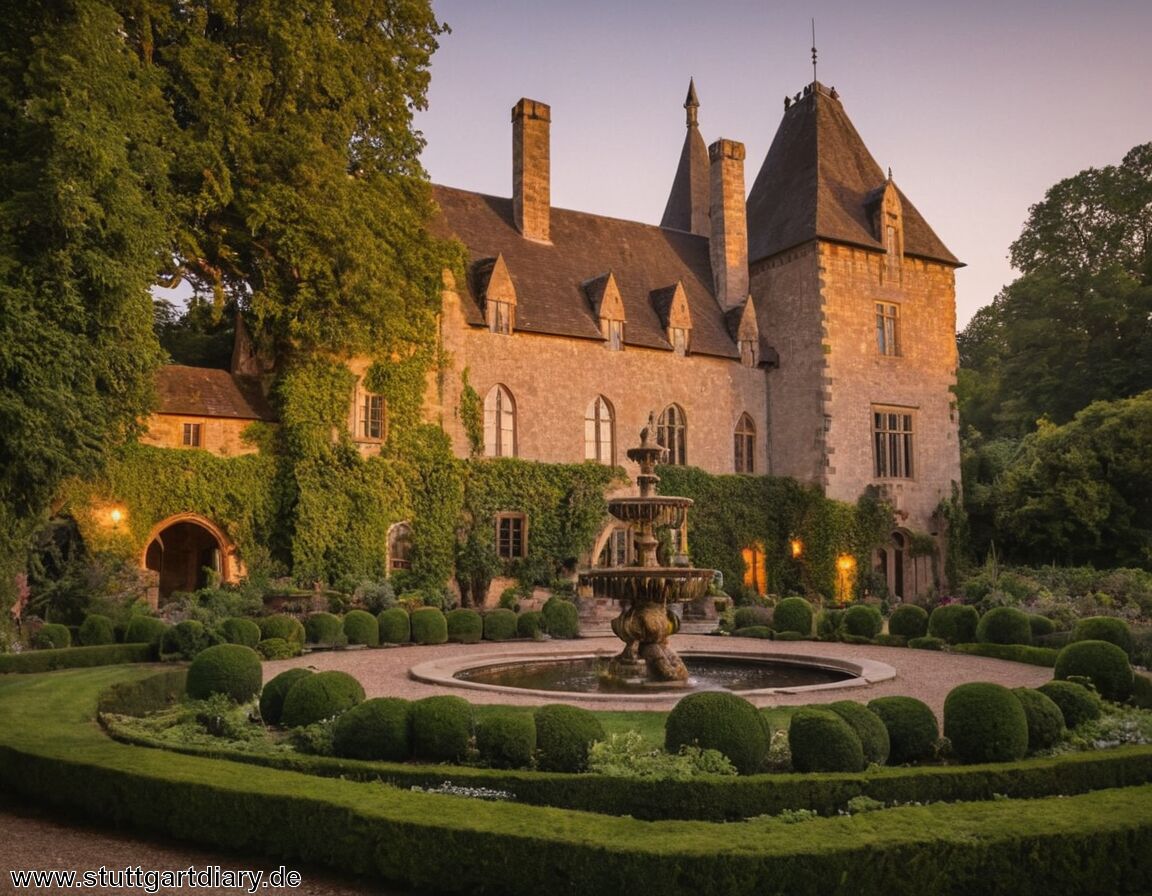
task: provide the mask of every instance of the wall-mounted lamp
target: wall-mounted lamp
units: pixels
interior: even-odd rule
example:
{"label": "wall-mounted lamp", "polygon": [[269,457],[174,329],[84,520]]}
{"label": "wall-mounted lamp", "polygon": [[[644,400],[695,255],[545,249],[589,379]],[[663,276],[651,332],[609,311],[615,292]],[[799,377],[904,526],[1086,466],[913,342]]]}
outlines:
{"label": "wall-mounted lamp", "polygon": [[789,541],[791,557],[797,559],[802,556],[804,547],[802,540],[798,538],[794,538]]}

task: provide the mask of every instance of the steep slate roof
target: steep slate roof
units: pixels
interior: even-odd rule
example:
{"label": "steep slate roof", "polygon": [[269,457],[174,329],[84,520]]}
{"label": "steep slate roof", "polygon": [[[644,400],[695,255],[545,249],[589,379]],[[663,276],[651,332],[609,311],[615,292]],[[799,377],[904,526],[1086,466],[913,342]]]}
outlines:
{"label": "steep slate roof", "polygon": [[166,365],[157,370],[156,387],[158,399],[157,413],[167,414],[273,421],[275,418],[255,378],[235,375],[225,370],[174,365]]}
{"label": "steep slate roof", "polygon": [[624,331],[626,345],[668,350],[672,349],[650,297],[652,292],[682,282],[692,319],[691,353],[738,359],[738,349],[728,333],[722,311],[714,298],[708,240],[704,237],[643,224],[552,207],[549,244],[524,239],[513,224],[511,200],[435,185],[432,192],[440,210],[433,228],[442,236],[455,236],[467,247],[471,262],[468,281],[461,294],[468,323],[483,327],[482,297],[475,273],[480,264],[502,254],[517,294],[515,325],[517,331],[604,340],[585,287],[588,281],[611,272],[619,289],[627,320]]}
{"label": "steep slate roof", "polygon": [[[689,91],[685,105],[687,112],[687,131],[678,166],[660,226],[677,230],[707,235],[705,224],[709,219],[710,199],[710,165],[707,147],[697,125],[696,110],[699,106],[693,82],[690,81]],[[698,229],[693,228],[694,219],[699,225]]]}
{"label": "steep slate roof", "polygon": [[[883,251],[883,247],[874,234],[867,206],[876,189],[884,184],[886,177],[865,146],[838,99],[820,83],[814,81],[800,101],[787,108],[773,142],[748,196],[749,261],[756,261],[817,238],[852,244]],[[905,195],[901,193],[905,254],[955,265],[960,265]]]}

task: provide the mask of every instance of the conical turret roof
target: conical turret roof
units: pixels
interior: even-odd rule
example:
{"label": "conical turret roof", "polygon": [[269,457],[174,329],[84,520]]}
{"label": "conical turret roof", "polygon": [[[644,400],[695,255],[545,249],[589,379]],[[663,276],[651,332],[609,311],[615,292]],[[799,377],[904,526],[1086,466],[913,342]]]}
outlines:
{"label": "conical turret roof", "polygon": [[697,125],[697,112],[699,105],[694,84],[691,79],[685,104],[687,131],[674,181],[661,222],[661,227],[707,236],[709,232],[709,170],[708,149]]}

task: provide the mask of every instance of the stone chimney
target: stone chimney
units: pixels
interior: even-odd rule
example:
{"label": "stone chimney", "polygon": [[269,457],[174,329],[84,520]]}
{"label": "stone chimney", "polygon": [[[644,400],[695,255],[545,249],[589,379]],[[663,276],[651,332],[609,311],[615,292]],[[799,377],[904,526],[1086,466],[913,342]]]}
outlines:
{"label": "stone chimney", "polygon": [[512,110],[513,136],[513,212],[515,224],[525,238],[542,242],[550,242],[550,106],[523,97]]}
{"label": "stone chimney", "polygon": [[709,146],[710,172],[710,254],[716,298],[722,309],[726,311],[741,305],[748,296],[749,288],[747,222],[744,183],[745,146],[740,142],[722,139]]}

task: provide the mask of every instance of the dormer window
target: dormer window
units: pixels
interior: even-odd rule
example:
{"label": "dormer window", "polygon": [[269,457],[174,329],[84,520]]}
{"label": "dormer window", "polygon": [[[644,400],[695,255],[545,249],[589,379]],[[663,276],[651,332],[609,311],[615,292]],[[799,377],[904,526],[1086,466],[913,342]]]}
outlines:
{"label": "dormer window", "polygon": [[602,319],[601,324],[602,332],[606,341],[607,348],[612,351],[622,351],[624,344],[623,332],[624,330],[624,321],[620,320]]}
{"label": "dormer window", "polygon": [[751,339],[740,339],[739,344],[741,363],[747,367],[755,367],[757,364],[757,340]]}
{"label": "dormer window", "polygon": [[688,353],[689,337],[689,332],[687,328],[679,327],[669,327],[669,339],[676,354],[684,357]]}
{"label": "dormer window", "polygon": [[511,335],[513,327],[513,306],[509,303],[500,301],[488,300],[488,318],[489,328],[491,332],[503,335]]}

